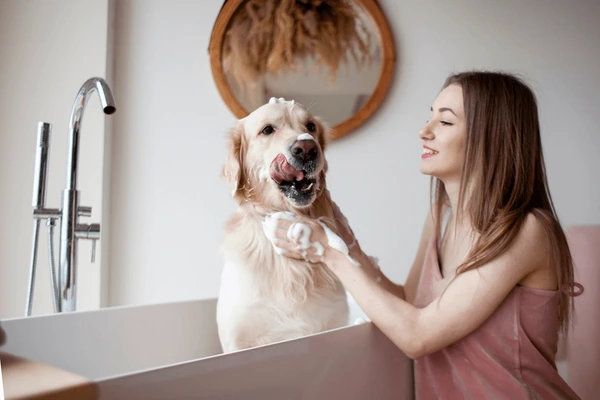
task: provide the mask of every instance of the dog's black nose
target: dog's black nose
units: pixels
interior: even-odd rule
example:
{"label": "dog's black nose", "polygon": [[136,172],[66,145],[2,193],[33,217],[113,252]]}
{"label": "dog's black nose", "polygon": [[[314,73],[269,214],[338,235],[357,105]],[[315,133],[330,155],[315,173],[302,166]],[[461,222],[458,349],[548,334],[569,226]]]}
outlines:
{"label": "dog's black nose", "polygon": [[294,158],[295,158],[299,161],[304,163],[316,160],[319,154],[317,144],[314,140],[299,140],[294,143],[291,148],[291,152]]}

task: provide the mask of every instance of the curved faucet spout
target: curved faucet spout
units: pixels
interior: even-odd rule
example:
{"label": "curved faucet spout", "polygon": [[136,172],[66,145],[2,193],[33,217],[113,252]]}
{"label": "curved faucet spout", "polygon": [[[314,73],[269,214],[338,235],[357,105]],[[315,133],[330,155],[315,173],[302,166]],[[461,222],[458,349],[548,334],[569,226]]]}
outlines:
{"label": "curved faucet spout", "polygon": [[69,152],[67,162],[67,190],[76,190],[77,178],[77,168],[79,145],[79,133],[85,109],[90,96],[94,91],[98,92],[104,113],[109,115],[114,113],[116,110],[114,99],[110,88],[103,78],[94,77],[87,80],[80,89],[77,95],[73,106],[69,128]]}
{"label": "curved faucet spout", "polygon": [[67,179],[66,188],[63,192],[62,202],[60,231],[59,268],[59,280],[60,312],[76,311],[76,303],[77,242],[81,235],[81,230],[88,231],[93,228],[98,233],[88,239],[99,240],[100,225],[96,224],[87,225],[79,227],[78,217],[92,212],[90,207],[84,207],[90,211],[85,212],[84,208],[79,206],[79,192],[77,188],[77,178],[79,143],[79,136],[83,115],[90,96],[94,91],[98,92],[104,113],[113,114],[116,110],[115,103],[110,89],[106,82],[101,78],[94,77],[89,79],[82,85],[76,97],[71,114],[69,143],[67,165]]}

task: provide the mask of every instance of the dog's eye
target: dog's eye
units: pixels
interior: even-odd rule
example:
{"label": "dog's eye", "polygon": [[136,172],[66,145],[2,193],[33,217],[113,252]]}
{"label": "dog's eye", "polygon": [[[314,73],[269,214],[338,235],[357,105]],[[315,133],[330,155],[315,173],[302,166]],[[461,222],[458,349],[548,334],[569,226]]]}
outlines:
{"label": "dog's eye", "polygon": [[265,126],[261,132],[261,133],[265,135],[269,135],[273,133],[274,132],[274,128],[270,125],[266,125],[268,126]]}
{"label": "dog's eye", "polygon": [[309,122],[306,124],[306,128],[307,128],[309,132],[315,132],[316,128],[316,126],[313,122]]}

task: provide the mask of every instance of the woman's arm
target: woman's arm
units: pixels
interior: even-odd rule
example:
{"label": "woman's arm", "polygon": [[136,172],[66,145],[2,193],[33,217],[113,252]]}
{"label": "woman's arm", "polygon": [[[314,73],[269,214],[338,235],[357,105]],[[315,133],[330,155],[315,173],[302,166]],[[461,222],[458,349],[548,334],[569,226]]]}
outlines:
{"label": "woman's arm", "polygon": [[415,296],[427,245],[430,237],[433,233],[434,225],[434,220],[431,210],[428,212],[424,222],[416,255],[414,259],[406,281],[404,285],[394,283],[384,275],[376,261],[364,253],[351,228],[346,217],[343,214],[335,202],[332,202],[333,205],[334,215],[340,235],[350,248],[350,256],[358,262],[366,271],[369,276],[374,279],[386,290],[400,298],[412,304]]}
{"label": "woman's arm", "polygon": [[423,226],[419,244],[415,258],[406,280],[403,291],[404,291],[404,295],[403,299],[407,301],[410,304],[414,304],[417,289],[419,280],[420,280],[422,267],[425,257],[427,246],[430,239],[434,233],[434,217],[431,210],[428,212]]}
{"label": "woman's arm", "polygon": [[[528,274],[541,267],[546,265],[547,243],[544,229],[534,216],[530,214],[516,239],[506,252],[484,266],[460,274],[449,284],[443,294],[424,308],[416,308],[408,302],[391,293],[375,281],[365,268],[359,267],[350,262],[345,255],[327,246],[325,251],[324,262],[335,273],[363,310],[377,327],[408,356],[414,359],[444,348],[470,333],[486,320],[497,308],[512,289]],[[285,248],[289,251],[288,256],[299,257],[299,253],[294,251],[296,244],[288,240],[286,236],[278,236],[277,245]],[[312,240],[318,239],[321,234],[316,225],[310,225],[314,227]],[[279,227],[284,231],[290,224],[288,220]]]}
{"label": "woman's arm", "polygon": [[404,285],[396,284],[387,278],[380,269],[380,266],[370,257],[366,255],[358,245],[352,248],[349,255],[354,259],[359,262],[362,267],[368,266],[366,273],[386,290],[413,305],[419,280],[428,242],[433,232],[433,219],[431,213],[428,212],[421,234],[418,248],[407,278]]}
{"label": "woman's arm", "polygon": [[422,309],[416,308],[407,302],[392,295],[367,276],[361,268],[344,261],[340,255],[333,252],[329,255],[333,261],[327,263],[336,274],[374,324],[403,351],[411,358],[419,358],[448,346],[473,331],[491,315],[515,286],[527,275],[546,263],[545,252],[539,250],[547,247],[546,237],[542,226],[534,216],[530,215],[513,244],[506,252],[491,262],[475,270],[471,270],[458,275],[448,286],[442,295]]}

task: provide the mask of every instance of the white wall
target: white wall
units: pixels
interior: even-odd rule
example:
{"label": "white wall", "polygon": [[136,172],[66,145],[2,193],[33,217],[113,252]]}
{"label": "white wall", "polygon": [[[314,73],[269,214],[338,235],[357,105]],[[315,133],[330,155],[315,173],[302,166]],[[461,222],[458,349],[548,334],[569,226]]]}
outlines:
{"label": "white wall", "polygon": [[[225,135],[235,119],[222,101],[212,80],[207,49],[211,30],[222,2],[138,0],[116,1],[112,23],[109,0],[0,0],[0,193],[0,318],[24,315],[32,225],[31,202],[37,121],[53,122],[48,207],[59,207],[60,191],[64,188],[68,122],[78,87],[90,76],[107,76],[117,103],[117,114],[105,120],[95,95],[89,102],[82,131],[80,184],[84,205],[94,206],[93,222],[103,222],[102,277],[97,264],[88,264],[89,243],[81,244],[79,309],[109,305],[155,303],[217,296],[222,261],[218,249],[224,222],[234,208],[227,185],[218,177],[225,154]],[[396,40],[398,60],[392,87],[382,107],[364,126],[329,146],[330,189],[350,221],[364,248],[381,259],[382,268],[393,280],[404,281],[413,257],[429,197],[429,180],[418,172],[420,149],[417,133],[428,117],[428,109],[448,73],[471,68],[502,69],[522,74],[538,93],[550,185],[563,225],[600,223],[600,189],[598,185],[600,138],[597,120],[600,55],[600,7],[596,0],[527,0],[519,2],[380,0]],[[51,311],[47,276],[46,229],[42,229],[35,314]],[[114,135],[101,135],[114,121]]]}
{"label": "white wall", "polygon": [[[600,190],[598,183],[600,138],[597,120],[600,55],[600,7],[596,1],[527,0],[518,2],[380,0],[392,28],[398,52],[396,74],[385,103],[370,121],[349,136],[333,143],[327,155],[331,166],[329,181],[332,194],[347,215],[366,251],[380,257],[383,270],[395,281],[404,281],[412,261],[429,199],[429,180],[417,172],[421,153],[417,133],[428,117],[429,106],[449,72],[475,68],[501,69],[521,74],[538,92],[543,134],[551,188],[563,225],[600,223]],[[225,154],[225,133],[235,122],[213,84],[207,51],[211,30],[222,2],[206,2],[133,0],[116,4],[115,90],[120,108],[116,118],[112,169],[110,305],[137,304],[217,296],[221,263],[218,247],[225,220],[234,209],[226,184],[218,177]]]}
{"label": "white wall", "polygon": [[208,57],[208,40],[214,20],[220,7],[220,2],[144,1],[116,2],[115,19],[115,91],[120,109],[115,116],[113,144],[110,295],[110,305],[136,304],[216,296],[220,269],[220,258],[217,252],[222,226],[232,207],[226,186],[219,178],[221,162],[224,156],[225,133],[234,120],[231,114],[221,101],[212,79]]}
{"label": "white wall", "polygon": [[[38,120],[53,124],[50,146],[48,186],[46,207],[61,208],[61,193],[66,183],[67,140],[70,116],[74,100],[81,85],[92,76],[106,77],[107,23],[108,0],[0,0],[0,190],[2,194],[0,202],[0,318],[19,317],[25,315],[33,225],[32,210],[32,197],[37,128]],[[98,99],[95,93],[89,102],[82,122],[78,186],[81,192],[81,205],[93,207],[92,217],[81,222],[100,222],[102,215],[102,192],[104,145],[104,119]],[[101,244],[98,242],[96,264],[90,264],[90,242],[80,244],[78,283],[78,310],[99,308],[100,303],[100,286]],[[46,224],[41,225],[33,314],[37,315],[52,312],[52,307],[48,265]],[[55,229],[55,261],[58,257],[59,228]]]}

